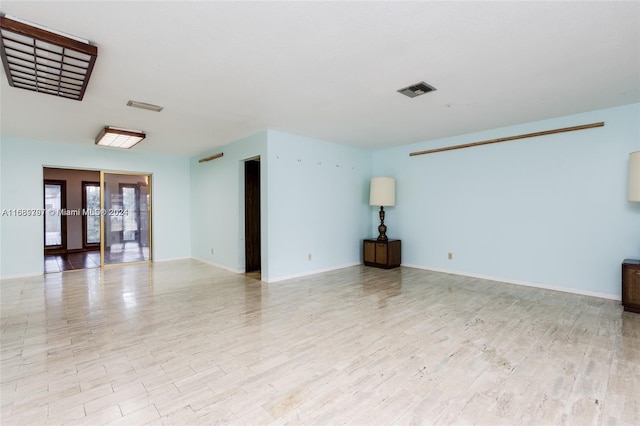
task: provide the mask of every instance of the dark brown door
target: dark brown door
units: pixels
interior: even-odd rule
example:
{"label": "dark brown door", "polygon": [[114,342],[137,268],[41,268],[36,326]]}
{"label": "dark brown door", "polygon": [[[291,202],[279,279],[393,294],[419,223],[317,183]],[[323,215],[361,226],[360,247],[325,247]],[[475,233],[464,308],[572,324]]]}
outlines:
{"label": "dark brown door", "polygon": [[261,231],[260,224],[260,160],[250,160],[245,162],[245,256],[246,264],[245,271],[249,272],[261,269],[261,240],[260,235]]}

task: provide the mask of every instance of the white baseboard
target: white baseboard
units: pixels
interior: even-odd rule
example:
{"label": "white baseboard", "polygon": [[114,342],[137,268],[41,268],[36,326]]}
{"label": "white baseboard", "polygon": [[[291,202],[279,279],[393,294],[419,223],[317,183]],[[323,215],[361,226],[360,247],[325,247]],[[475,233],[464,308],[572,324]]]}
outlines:
{"label": "white baseboard", "polygon": [[262,280],[268,283],[273,283],[290,279],[298,278],[336,270],[354,266],[362,264],[359,262],[354,262],[356,263],[351,263],[339,266],[313,270],[300,273],[293,274],[280,276],[266,280]]}
{"label": "white baseboard", "polygon": [[181,261],[193,259],[192,257],[179,257],[181,258],[177,258],[159,259],[154,259],[153,258],[152,263],[160,263],[177,261]]}
{"label": "white baseboard", "polygon": [[44,275],[44,272],[40,272],[38,273],[19,274],[11,275],[6,275],[0,276],[0,280],[5,280],[18,279],[36,277]]}
{"label": "white baseboard", "polygon": [[[284,275],[269,279],[262,278],[262,281],[268,283],[273,283],[282,281],[292,279],[308,276],[340,269],[353,266],[360,265],[360,262],[355,262],[344,265],[314,270],[293,274]],[[208,261],[204,259],[198,257],[194,257],[191,259],[197,260],[204,263],[214,267],[228,271],[234,273],[240,274],[244,274],[246,272],[244,270],[234,269],[227,267],[227,266]]]}
{"label": "white baseboard", "polygon": [[417,265],[403,263],[402,266],[425,270],[469,277],[501,282],[518,285],[563,292],[612,300],[621,301],[621,295],[597,292],[579,289],[556,286],[530,282],[520,280],[516,280],[499,277],[495,277],[478,274],[434,268]]}
{"label": "white baseboard", "polygon": [[231,272],[239,274],[243,274],[246,272],[245,271],[238,269],[234,269],[224,265],[209,261],[206,260],[198,257],[192,257],[192,259],[202,262],[211,266]]}

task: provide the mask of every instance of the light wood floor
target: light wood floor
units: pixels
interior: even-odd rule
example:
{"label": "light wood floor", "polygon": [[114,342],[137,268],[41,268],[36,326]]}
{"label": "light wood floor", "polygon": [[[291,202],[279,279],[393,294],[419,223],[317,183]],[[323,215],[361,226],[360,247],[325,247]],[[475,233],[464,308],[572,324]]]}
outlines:
{"label": "light wood floor", "polygon": [[66,272],[38,277],[1,281],[1,425],[44,424],[356,424],[377,425],[400,424],[503,424],[632,425],[640,419],[640,315],[622,312],[619,302],[406,268],[384,270],[359,266],[269,285],[247,276],[229,273],[193,260]]}

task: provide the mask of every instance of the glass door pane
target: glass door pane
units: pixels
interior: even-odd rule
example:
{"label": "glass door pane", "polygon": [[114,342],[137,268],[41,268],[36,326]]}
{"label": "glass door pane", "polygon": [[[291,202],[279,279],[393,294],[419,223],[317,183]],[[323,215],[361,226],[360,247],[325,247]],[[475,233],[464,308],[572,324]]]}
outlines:
{"label": "glass door pane", "polygon": [[104,225],[103,262],[107,264],[146,261],[150,260],[150,190],[150,175],[111,173],[104,172],[103,177],[103,190]]}
{"label": "glass door pane", "polygon": [[100,185],[96,182],[83,182],[83,204],[84,212],[83,216],[84,226],[83,225],[84,243],[85,247],[97,246],[100,242]]}
{"label": "glass door pane", "polygon": [[65,181],[60,181],[44,180],[44,207],[45,211],[44,220],[44,227],[45,233],[44,237],[45,245],[45,250],[60,249],[64,249],[66,246],[65,218],[62,214],[62,209],[66,208],[65,191]]}
{"label": "glass door pane", "polygon": [[123,216],[123,241],[138,241],[137,237],[139,233],[139,210],[140,203],[138,194],[137,185],[121,184],[120,186],[120,190],[122,197],[122,207],[127,214]]}

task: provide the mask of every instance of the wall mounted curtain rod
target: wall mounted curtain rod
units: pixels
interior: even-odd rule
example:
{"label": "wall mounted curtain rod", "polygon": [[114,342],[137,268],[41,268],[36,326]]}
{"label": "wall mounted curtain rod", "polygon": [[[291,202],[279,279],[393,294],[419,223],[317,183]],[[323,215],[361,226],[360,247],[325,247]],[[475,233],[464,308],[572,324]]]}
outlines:
{"label": "wall mounted curtain rod", "polygon": [[200,158],[199,163],[201,163],[213,160],[219,158],[223,156],[223,153],[219,153],[201,159]]}
{"label": "wall mounted curtain rod", "polygon": [[518,135],[488,140],[477,142],[446,147],[409,153],[410,156],[414,156],[439,152],[472,147],[520,139],[535,137],[558,133],[580,130],[604,126],[604,122],[598,122],[589,124],[563,128]]}

